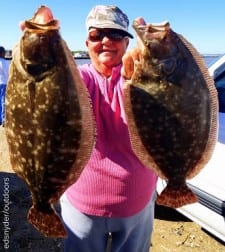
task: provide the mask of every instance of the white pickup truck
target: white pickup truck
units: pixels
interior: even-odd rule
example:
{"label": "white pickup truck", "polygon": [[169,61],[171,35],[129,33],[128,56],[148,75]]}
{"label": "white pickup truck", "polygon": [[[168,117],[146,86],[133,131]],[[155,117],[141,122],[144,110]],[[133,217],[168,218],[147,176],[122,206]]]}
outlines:
{"label": "white pickup truck", "polygon": [[[193,221],[199,224],[203,228],[224,242],[225,242],[225,54],[209,67],[209,71],[214,80],[218,92],[219,106],[219,130],[217,143],[211,159],[201,172],[195,177],[187,182],[188,185],[199,198],[199,202],[197,203],[187,205],[177,209],[181,213]],[[165,181],[159,178],[157,188],[159,194],[165,186]]]}

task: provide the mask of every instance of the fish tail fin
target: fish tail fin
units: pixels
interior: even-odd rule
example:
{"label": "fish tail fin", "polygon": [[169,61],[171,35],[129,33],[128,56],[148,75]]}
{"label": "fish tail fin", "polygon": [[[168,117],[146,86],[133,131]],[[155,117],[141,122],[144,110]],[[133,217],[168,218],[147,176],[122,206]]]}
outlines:
{"label": "fish tail fin", "polygon": [[29,209],[28,215],[27,217],[29,222],[40,232],[47,237],[55,237],[53,238],[62,237],[66,237],[67,234],[65,229],[59,217],[53,208],[50,208],[50,211],[46,212],[42,212],[33,206]]}
{"label": "fish tail fin", "polygon": [[182,185],[182,186],[178,188],[176,186],[176,188],[168,182],[167,186],[164,189],[158,197],[156,201],[157,204],[162,205],[173,208],[178,208],[183,206],[184,205],[194,203],[198,201],[198,197],[196,196],[186,184],[186,183]]}

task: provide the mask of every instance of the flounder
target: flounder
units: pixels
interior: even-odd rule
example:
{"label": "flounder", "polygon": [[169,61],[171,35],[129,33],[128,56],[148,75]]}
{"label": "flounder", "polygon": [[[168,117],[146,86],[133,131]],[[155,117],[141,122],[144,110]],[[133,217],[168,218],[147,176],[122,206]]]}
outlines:
{"label": "flounder", "polygon": [[30,20],[25,21],[25,29],[18,45],[14,47],[6,96],[6,120],[5,127],[12,167],[19,177],[25,181],[31,193],[33,205],[28,212],[28,221],[47,237],[64,237],[67,233],[52,205],[57,202],[63,192],[73,183],[77,180],[90,157],[95,141],[95,128],[90,98],[87,90],[80,76],[73,57],[66,43],[61,37],[59,30],[59,22],[53,18],[51,10],[45,6],[41,6]]}
{"label": "flounder", "polygon": [[[186,180],[196,176],[209,160],[213,151],[217,137],[217,116],[218,112],[217,95],[213,80],[210,76],[202,58],[195,48],[182,35],[178,34],[171,29],[169,22],[164,22],[160,24],[146,24],[142,18],[137,18],[133,23],[133,27],[136,32],[138,41],[138,51],[136,59],[128,53],[124,56],[123,63],[124,69],[128,68],[133,68],[133,73],[130,80],[127,80],[124,89],[124,106],[127,117],[132,147],[134,151],[144,165],[154,170],[159,176],[167,181],[167,186],[157,198],[157,203],[163,205],[176,208],[194,202],[198,200],[196,196],[186,185]],[[135,63],[132,67],[131,62]]]}

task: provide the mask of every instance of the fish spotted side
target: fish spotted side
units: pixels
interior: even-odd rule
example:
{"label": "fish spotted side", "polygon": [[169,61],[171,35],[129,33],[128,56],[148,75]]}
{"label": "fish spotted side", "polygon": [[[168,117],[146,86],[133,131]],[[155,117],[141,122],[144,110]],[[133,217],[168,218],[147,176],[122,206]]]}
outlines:
{"label": "fish spotted side", "polygon": [[61,38],[58,21],[54,19],[51,10],[45,6],[41,6],[30,20],[25,21],[25,29],[18,45],[14,47],[6,96],[6,118],[5,127],[12,167],[21,179],[25,181],[31,193],[33,204],[28,213],[28,219],[40,232],[49,237],[63,237],[67,235],[62,223],[53,206],[68,187],[77,180],[90,157],[95,141],[95,128],[89,95],[79,73],[71,53],[65,41]]}
{"label": "fish spotted side", "polygon": [[[124,90],[124,106],[127,117],[132,147],[134,151],[141,161],[148,167],[154,170],[159,176],[167,181],[167,186],[157,199],[157,203],[175,208],[198,201],[196,195],[186,186],[186,180],[191,178],[198,174],[211,157],[217,138],[217,119],[218,109],[217,94],[213,80],[210,76],[201,56],[193,46],[182,35],[178,34],[171,29],[169,22],[165,22],[160,24],[148,24],[141,18],[137,18],[133,23],[133,27],[137,35],[139,56],[133,62],[133,73],[130,80],[127,79]],[[130,64],[132,56],[128,53],[123,60],[124,68]]]}

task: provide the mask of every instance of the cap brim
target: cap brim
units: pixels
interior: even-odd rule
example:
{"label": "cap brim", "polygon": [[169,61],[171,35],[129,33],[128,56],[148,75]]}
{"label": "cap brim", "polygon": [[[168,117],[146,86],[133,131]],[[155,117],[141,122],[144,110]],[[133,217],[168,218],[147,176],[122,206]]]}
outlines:
{"label": "cap brim", "polygon": [[126,33],[128,37],[133,39],[134,38],[133,35],[127,32],[124,33]]}

